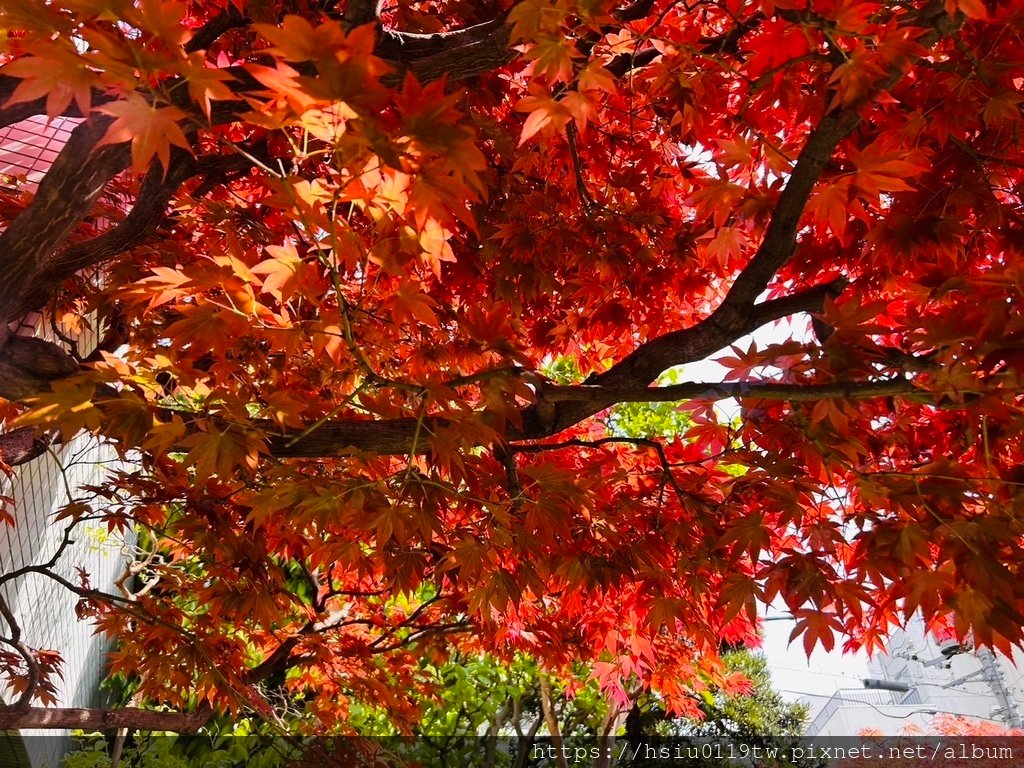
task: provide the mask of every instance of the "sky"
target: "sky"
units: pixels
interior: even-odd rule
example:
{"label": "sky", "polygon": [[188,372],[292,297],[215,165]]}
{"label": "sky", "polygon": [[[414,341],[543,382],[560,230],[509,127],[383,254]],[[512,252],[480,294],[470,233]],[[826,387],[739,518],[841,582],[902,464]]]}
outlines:
{"label": "sky", "polygon": [[[868,658],[864,652],[853,654],[844,654],[837,650],[828,652],[816,647],[809,660],[799,638],[790,646],[788,640],[794,624],[793,620],[783,619],[784,613],[770,609],[766,614],[770,620],[764,622],[764,645],[762,650],[767,658],[772,680],[772,687],[787,699],[794,700],[802,694],[830,695],[842,689],[863,689],[862,680],[869,676],[867,668]],[[837,640],[837,646],[841,646],[841,640]]]}

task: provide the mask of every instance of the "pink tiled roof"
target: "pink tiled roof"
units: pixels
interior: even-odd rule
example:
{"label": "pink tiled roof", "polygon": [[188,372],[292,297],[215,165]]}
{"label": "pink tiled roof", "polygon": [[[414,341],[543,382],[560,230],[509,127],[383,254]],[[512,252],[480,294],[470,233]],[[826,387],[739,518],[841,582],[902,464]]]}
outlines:
{"label": "pink tiled roof", "polygon": [[80,119],[59,117],[48,121],[47,116],[34,116],[13,125],[0,130],[0,174],[10,176],[23,176],[30,187],[34,187],[41,180],[63,146]]}
{"label": "pink tiled roof", "polygon": [[[4,183],[4,177],[24,177],[26,186],[33,190],[45,174],[66,142],[72,130],[82,120],[60,117],[50,120],[43,116],[34,116],[0,130],[0,184]],[[30,313],[24,320],[9,325],[10,329],[19,335],[33,335],[40,321],[39,313]]]}

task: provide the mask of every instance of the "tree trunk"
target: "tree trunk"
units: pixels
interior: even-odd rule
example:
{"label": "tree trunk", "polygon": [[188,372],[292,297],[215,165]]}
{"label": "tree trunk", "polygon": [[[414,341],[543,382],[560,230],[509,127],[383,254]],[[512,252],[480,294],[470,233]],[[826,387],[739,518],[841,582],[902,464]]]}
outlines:
{"label": "tree trunk", "polygon": [[551,744],[557,754],[556,763],[560,768],[568,768],[566,757],[563,749],[564,745],[557,716],[555,711],[550,679],[547,674],[541,672],[539,676],[542,708],[545,721],[550,734]]}

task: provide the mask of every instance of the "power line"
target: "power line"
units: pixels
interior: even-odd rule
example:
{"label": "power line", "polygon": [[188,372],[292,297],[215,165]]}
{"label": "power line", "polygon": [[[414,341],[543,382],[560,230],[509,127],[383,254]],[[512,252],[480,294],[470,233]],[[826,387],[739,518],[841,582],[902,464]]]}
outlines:
{"label": "power line", "polygon": [[[846,703],[857,704],[869,707],[885,717],[892,719],[906,719],[914,715],[921,714],[931,715],[946,714],[956,717],[969,719],[980,720],[996,723],[1005,727],[1005,721],[996,718],[950,711],[946,709],[920,709],[901,715],[896,715],[885,712],[870,702],[860,699],[843,697],[833,694],[818,694],[804,691],[776,688],[777,692],[787,693],[805,697],[826,699],[830,701],[840,701]],[[910,706],[908,705],[892,704],[882,706]],[[951,696],[948,698],[966,698],[962,696]]]}
{"label": "power line", "polygon": [[859,681],[863,678],[862,674],[831,672],[824,672],[781,665],[771,664],[769,666],[771,670],[779,670],[819,676],[824,676],[846,680],[851,680]]}
{"label": "power line", "polygon": [[[873,704],[864,700],[833,695],[827,697],[829,700],[846,702],[866,706],[878,712],[884,716],[891,719],[905,719],[918,714],[935,715],[940,714],[940,710],[928,709],[922,709],[916,710],[900,715],[896,715],[884,712]],[[811,696],[815,696],[815,694],[809,694],[791,690],[783,689],[775,689],[785,692],[798,695]],[[890,706],[900,706],[902,705],[894,704]],[[823,693],[821,696],[826,697]]]}

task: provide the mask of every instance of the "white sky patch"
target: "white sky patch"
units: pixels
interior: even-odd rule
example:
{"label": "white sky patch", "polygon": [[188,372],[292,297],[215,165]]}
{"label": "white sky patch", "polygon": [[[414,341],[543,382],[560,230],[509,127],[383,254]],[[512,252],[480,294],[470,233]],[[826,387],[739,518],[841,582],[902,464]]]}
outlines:
{"label": "white sky patch", "polygon": [[764,638],[762,650],[767,659],[773,687],[786,699],[793,700],[800,698],[800,694],[821,695],[830,695],[842,689],[863,688],[862,680],[868,676],[868,655],[862,651],[852,654],[843,654],[841,650],[842,642],[837,642],[836,650],[828,652],[816,646],[809,659],[804,650],[800,637],[790,646],[789,637],[795,622],[788,618],[788,611],[784,606],[782,611],[770,606],[765,613]]}

